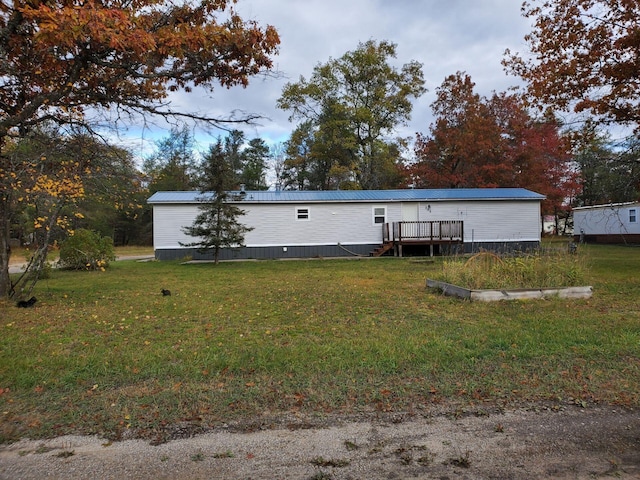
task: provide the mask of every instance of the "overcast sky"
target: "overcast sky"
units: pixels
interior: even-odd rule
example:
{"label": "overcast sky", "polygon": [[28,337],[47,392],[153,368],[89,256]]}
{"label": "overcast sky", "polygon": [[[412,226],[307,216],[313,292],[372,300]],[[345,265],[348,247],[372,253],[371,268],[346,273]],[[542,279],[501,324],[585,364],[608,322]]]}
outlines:
{"label": "overcast sky", "polygon": [[[242,127],[248,139],[258,136],[270,143],[286,141],[295,126],[288,121],[289,112],[276,109],[275,105],[286,82],[297,82],[301,76],[309,78],[315,66],[357,48],[359,42],[388,40],[397,45],[396,67],[413,60],[421,62],[428,92],[415,101],[411,123],[397,133],[403,136],[415,136],[416,132],[428,133],[432,120],[430,105],[435,100],[435,90],[447,76],[458,71],[467,72],[476,84],[476,92],[489,96],[493,90],[500,92],[519,84],[518,78],[506,75],[501,64],[505,49],[520,52],[527,51],[523,38],[530,30],[530,21],[521,16],[519,0],[240,0],[236,8],[243,18],[257,21],[261,25],[272,24],[278,31],[281,39],[280,52],[274,59],[275,69],[282,74],[282,78],[260,77],[252,78],[249,88],[217,89],[211,94],[196,90],[189,94],[176,94],[169,98],[175,107],[224,117],[234,110],[256,113],[267,117],[256,127]],[[138,153],[147,151],[152,140],[165,136],[167,132],[156,129],[142,131],[132,127],[128,136]],[[199,145],[203,151],[216,137],[198,134]]]}

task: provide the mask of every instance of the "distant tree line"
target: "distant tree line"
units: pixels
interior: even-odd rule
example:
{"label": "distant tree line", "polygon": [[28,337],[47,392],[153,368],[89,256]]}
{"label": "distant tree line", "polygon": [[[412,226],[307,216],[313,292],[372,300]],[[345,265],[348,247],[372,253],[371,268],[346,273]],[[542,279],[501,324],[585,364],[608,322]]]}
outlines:
{"label": "distant tree line", "polygon": [[[113,238],[115,245],[152,243],[151,212],[145,199],[156,191],[199,190],[207,184],[206,161],[213,152],[229,166],[224,185],[231,190],[264,190],[270,188],[297,190],[411,188],[524,187],[546,195],[542,213],[562,218],[569,216],[570,207],[637,199],[640,184],[639,139],[634,136],[622,142],[613,142],[598,123],[591,121],[570,129],[548,110],[541,116],[533,116],[524,96],[515,92],[495,92],[486,98],[477,93],[471,77],[462,71],[447,77],[436,90],[436,100],[430,105],[435,119],[427,133],[418,133],[415,141],[389,136],[411,117],[412,99],[425,92],[419,64],[412,62],[397,70],[387,64],[396,55],[393,43],[369,41],[341,58],[316,67],[312,79],[286,85],[277,106],[290,110],[292,118],[301,120],[286,143],[269,146],[262,138],[247,139],[243,131],[233,130],[218,138],[204,154],[197,147],[193,129],[186,124],[173,128],[167,136],[157,141],[153,152],[138,166],[130,152],[95,138],[85,130],[63,132],[46,123],[10,145],[12,167],[30,201],[22,203],[12,216],[11,235],[23,243],[42,244],[44,231],[49,242],[61,241],[70,230],[84,228]],[[75,182],[82,185],[82,193],[59,195],[42,187],[42,178],[61,179],[66,175],[68,189]],[[39,229],[38,217],[54,220],[50,229]],[[58,209],[56,216],[49,213],[52,208]]]}

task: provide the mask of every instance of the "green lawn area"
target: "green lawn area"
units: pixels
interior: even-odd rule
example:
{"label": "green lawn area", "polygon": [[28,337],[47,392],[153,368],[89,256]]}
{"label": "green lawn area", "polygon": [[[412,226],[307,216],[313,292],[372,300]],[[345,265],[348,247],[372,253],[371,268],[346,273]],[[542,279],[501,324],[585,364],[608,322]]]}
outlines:
{"label": "green lawn area", "polygon": [[[37,285],[35,309],[19,309],[9,302],[0,303],[0,442],[73,433],[95,433],[118,439],[128,429],[148,438],[177,421],[213,425],[258,415],[297,412],[316,415],[379,411],[427,411],[433,406],[455,409],[494,406],[516,407],[540,402],[553,407],[571,402],[588,407],[598,402],[638,407],[640,401],[640,247],[588,246],[579,249],[588,266],[586,282],[595,288],[590,300],[545,300],[471,304],[425,289],[425,279],[441,272],[443,260],[382,258],[376,259],[237,262],[189,265],[172,262],[115,261],[106,272],[54,271]],[[171,289],[172,296],[161,296],[161,288]]]}

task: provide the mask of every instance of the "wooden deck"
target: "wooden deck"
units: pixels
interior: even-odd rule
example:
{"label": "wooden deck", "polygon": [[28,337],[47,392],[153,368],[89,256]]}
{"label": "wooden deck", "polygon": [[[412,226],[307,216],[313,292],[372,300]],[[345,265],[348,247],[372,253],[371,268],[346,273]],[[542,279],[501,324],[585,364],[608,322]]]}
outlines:
{"label": "wooden deck", "polygon": [[463,221],[455,220],[448,221],[407,221],[388,223],[383,224],[383,245],[371,253],[374,256],[379,256],[393,249],[398,256],[402,256],[402,247],[409,245],[426,245],[430,246],[430,254],[433,255],[435,245],[441,245],[462,244],[464,237],[464,230]]}

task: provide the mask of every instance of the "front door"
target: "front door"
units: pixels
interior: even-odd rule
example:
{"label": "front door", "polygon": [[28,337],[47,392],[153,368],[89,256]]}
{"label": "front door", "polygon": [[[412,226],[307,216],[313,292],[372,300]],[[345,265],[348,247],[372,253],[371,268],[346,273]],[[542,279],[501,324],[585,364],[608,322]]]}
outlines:
{"label": "front door", "polygon": [[419,203],[402,203],[401,206],[402,222],[415,222],[419,221]]}

